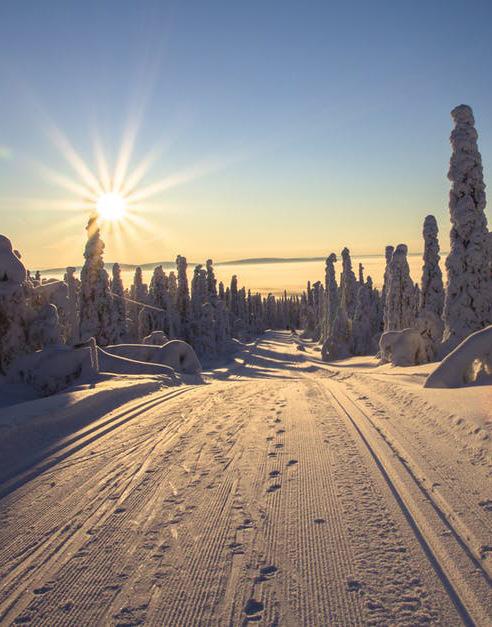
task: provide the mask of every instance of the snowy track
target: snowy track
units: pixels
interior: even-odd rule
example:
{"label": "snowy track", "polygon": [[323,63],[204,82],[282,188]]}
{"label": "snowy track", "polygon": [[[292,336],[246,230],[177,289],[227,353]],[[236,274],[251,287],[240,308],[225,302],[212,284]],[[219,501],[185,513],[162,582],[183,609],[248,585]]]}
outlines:
{"label": "snowy track", "polygon": [[235,625],[253,623],[273,625],[487,624],[487,573],[467,541],[437,508],[343,382],[336,382],[316,360],[296,350],[287,333],[271,333],[251,350],[244,365],[209,379],[209,384],[154,394],[143,402],[127,403],[117,411],[65,439],[0,486],[0,620],[1,624],[72,625]]}

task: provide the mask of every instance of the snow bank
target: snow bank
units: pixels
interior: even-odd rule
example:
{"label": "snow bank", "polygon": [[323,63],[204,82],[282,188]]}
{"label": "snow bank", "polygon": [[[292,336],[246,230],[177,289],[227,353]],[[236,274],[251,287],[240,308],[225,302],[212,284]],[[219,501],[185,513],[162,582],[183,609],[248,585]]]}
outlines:
{"label": "snow bank", "polygon": [[31,386],[40,396],[47,396],[58,392],[66,388],[78,380],[92,380],[97,373],[97,368],[93,362],[91,351],[89,347],[75,349],[67,346],[53,346],[15,359],[7,374],[7,382],[12,383],[24,383]]}
{"label": "snow bank", "polygon": [[480,382],[486,377],[492,377],[492,324],[484,329],[477,331],[469,336],[450,353],[446,356],[440,364],[427,378],[424,384],[425,388],[450,388],[459,387],[471,383]]}
{"label": "snow bank", "polygon": [[163,364],[142,360],[133,359],[122,356],[115,355],[98,347],[98,355],[99,367],[101,372],[116,374],[139,375],[164,375],[170,378],[173,382],[177,381],[176,375],[173,368]]}
{"label": "snow bank", "polygon": [[169,341],[168,338],[164,332],[159,330],[150,332],[150,334],[143,338],[142,343],[146,345],[162,346]]}
{"label": "snow bank", "polygon": [[113,345],[106,348],[104,352],[111,355],[141,362],[147,362],[169,366],[178,372],[189,374],[196,374],[202,371],[201,365],[195,352],[191,346],[185,342],[180,340],[171,340],[163,346],[157,346],[149,344],[127,344]]}

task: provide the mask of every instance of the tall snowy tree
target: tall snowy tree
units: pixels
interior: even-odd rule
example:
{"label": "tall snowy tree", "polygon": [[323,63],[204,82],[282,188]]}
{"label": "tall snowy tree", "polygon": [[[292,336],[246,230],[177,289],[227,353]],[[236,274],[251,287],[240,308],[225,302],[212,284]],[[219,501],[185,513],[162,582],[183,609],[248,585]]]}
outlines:
{"label": "tall snowy tree", "polygon": [[341,301],[342,305],[345,309],[348,318],[352,319],[355,311],[357,292],[357,283],[355,275],[352,269],[352,265],[349,248],[344,248],[341,254],[342,256],[342,269],[340,286],[341,290]]}
{"label": "tall snowy tree", "polygon": [[322,337],[323,341],[330,335],[339,305],[339,296],[334,264],[338,261],[335,253],[331,253],[326,260],[325,267],[325,294],[326,310],[325,314],[326,318],[324,328],[324,337]]}
{"label": "tall snowy tree", "polygon": [[424,249],[421,285],[420,300],[420,310],[425,310],[430,311],[441,317],[444,305],[444,290],[441,271],[439,265],[440,258],[439,253],[438,230],[437,221],[433,215],[429,215],[425,218],[423,227]]}
{"label": "tall snowy tree", "polygon": [[116,339],[114,305],[109,286],[109,278],[104,266],[103,258],[104,244],[100,236],[100,230],[95,216],[91,216],[86,227],[88,238],[84,252],[85,262],[81,272],[80,309],[80,338],[84,341],[94,336],[97,343],[104,346],[113,343]]}
{"label": "tall snowy tree", "polygon": [[358,289],[356,307],[353,320],[351,337],[352,341],[352,353],[355,355],[368,355],[374,352],[372,321],[373,313],[369,290],[366,285],[362,283]]}
{"label": "tall snowy tree", "polygon": [[178,284],[176,298],[176,307],[178,316],[180,337],[186,340],[189,336],[190,312],[190,297],[187,274],[187,261],[185,257],[178,255],[176,260],[177,268],[177,280]]}
{"label": "tall snowy tree", "polygon": [[389,273],[384,312],[384,331],[397,330],[412,327],[415,321],[415,305],[414,284],[411,280],[407,258],[407,246],[403,244],[399,244],[394,251],[389,266]]}
{"label": "tall snowy tree", "polygon": [[492,323],[492,286],[490,250],[488,244],[488,231],[485,213],[486,199],[481,157],[477,144],[478,135],[474,125],[475,121],[471,108],[466,105],[460,105],[450,112],[455,125],[450,138],[452,149],[448,177],[451,182],[449,205],[452,226],[450,234],[450,251],[446,260],[447,284],[443,318],[445,323],[443,340],[448,351],[470,334]]}
{"label": "tall snowy tree", "polygon": [[67,339],[70,344],[76,344],[79,340],[79,295],[80,283],[75,276],[76,267],[67,267],[64,279],[68,288],[68,321],[70,330]]}
{"label": "tall snowy tree", "polygon": [[206,261],[207,283],[207,287],[208,297],[211,302],[217,297],[217,282],[214,271],[212,258]]}
{"label": "tall snowy tree", "polygon": [[119,263],[113,264],[112,272],[111,291],[113,295],[115,314],[115,319],[116,341],[119,342],[126,336],[127,329],[126,328],[126,304],[123,284],[121,276],[121,268]]}

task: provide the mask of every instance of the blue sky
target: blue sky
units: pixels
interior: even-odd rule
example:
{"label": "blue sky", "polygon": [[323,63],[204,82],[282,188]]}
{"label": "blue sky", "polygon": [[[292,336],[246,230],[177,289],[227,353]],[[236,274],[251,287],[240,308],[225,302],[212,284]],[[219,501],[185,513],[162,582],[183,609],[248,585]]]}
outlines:
{"label": "blue sky", "polygon": [[55,124],[94,170],[93,137],[97,132],[109,157],[115,160],[124,130],[141,114],[131,164],[136,164],[157,144],[164,148],[141,184],[148,184],[182,171],[200,173],[154,197],[140,211],[147,224],[124,231],[119,241],[106,233],[107,258],[124,262],[143,262],[172,258],[179,252],[193,259],[313,255],[337,251],[346,244],[356,253],[377,253],[387,243],[408,242],[410,250],[419,251],[421,223],[426,214],[435,213],[442,228],[442,247],[446,249],[449,225],[447,209],[450,109],[463,102],[474,108],[486,179],[492,165],[492,3],[488,2],[214,2],[46,2],[1,3],[0,8],[0,100],[3,104],[0,131],[0,210],[3,230],[33,267],[80,263],[87,212],[53,211],[52,199],[76,200],[40,173],[39,162],[76,180],[68,162],[52,142],[50,129]]}

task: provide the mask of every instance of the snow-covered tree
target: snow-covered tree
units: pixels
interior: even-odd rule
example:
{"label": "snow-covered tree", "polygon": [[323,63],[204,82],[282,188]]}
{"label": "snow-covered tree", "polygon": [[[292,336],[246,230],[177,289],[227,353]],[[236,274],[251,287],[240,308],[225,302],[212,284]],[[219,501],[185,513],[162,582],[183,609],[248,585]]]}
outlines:
{"label": "snow-covered tree", "polygon": [[364,267],[362,263],[359,263],[358,268],[358,277],[359,285],[363,285],[365,283],[364,278]]}
{"label": "snow-covered tree", "polygon": [[385,268],[381,298],[384,307],[386,300],[386,296],[389,282],[390,270],[390,265],[394,251],[394,247],[388,244],[385,248],[385,262],[386,260]]}
{"label": "snow-covered tree", "polygon": [[94,336],[97,343],[104,346],[112,343],[116,340],[114,312],[114,306],[109,287],[109,278],[104,266],[103,258],[104,244],[100,236],[100,230],[95,216],[91,216],[86,227],[88,238],[84,252],[85,262],[81,272],[80,309],[80,340],[85,341]]}
{"label": "snow-covered tree", "polygon": [[442,315],[444,304],[444,290],[441,271],[439,265],[440,258],[439,253],[438,230],[437,221],[433,215],[429,215],[425,218],[423,227],[424,249],[420,299],[420,311],[424,310],[431,311],[440,317]]}
{"label": "snow-covered tree", "polygon": [[0,372],[5,372],[16,356],[27,353],[30,349],[27,337],[28,316],[29,316],[27,301],[27,272],[22,262],[13,252],[11,242],[7,237],[0,235]]}
{"label": "snow-covered tree", "polygon": [[176,307],[179,323],[179,336],[186,340],[189,336],[190,310],[190,297],[187,274],[187,259],[179,255],[176,260],[177,268],[177,280],[178,284],[176,298]]}
{"label": "snow-covered tree", "polygon": [[451,182],[449,205],[452,226],[450,234],[450,251],[446,260],[447,278],[446,296],[443,316],[445,324],[444,341],[446,349],[450,350],[470,334],[492,323],[492,286],[490,250],[488,244],[488,231],[485,213],[486,198],[481,156],[478,150],[474,117],[471,108],[466,105],[459,105],[451,113],[455,125],[450,138],[452,149],[448,177]]}
{"label": "snow-covered tree", "polygon": [[79,340],[79,296],[80,282],[75,276],[75,267],[67,267],[64,279],[68,288],[68,315],[67,315],[70,331],[67,339],[70,344],[76,344]]}
{"label": "snow-covered tree", "polygon": [[370,294],[369,290],[365,284],[361,284],[358,289],[356,307],[352,324],[352,331],[351,335],[352,345],[352,353],[355,355],[368,355],[374,352],[372,320],[373,316],[373,311]]}
{"label": "snow-covered tree", "polygon": [[143,276],[141,267],[136,267],[134,277],[133,283],[130,289],[130,299],[133,301],[128,308],[132,322],[132,326],[131,333],[136,340],[142,339],[147,333],[143,336],[140,335],[139,329],[141,325],[139,322],[139,316],[142,309],[141,303],[145,303],[148,295],[147,285],[143,283]]}
{"label": "snow-covered tree", "polygon": [[172,318],[170,311],[171,305],[168,290],[168,279],[161,265],[155,268],[149,285],[149,302],[155,309],[149,310],[153,318],[152,322],[153,330],[162,330],[169,337],[173,337]]}
{"label": "snow-covered tree", "polygon": [[339,305],[339,294],[336,280],[334,264],[338,261],[335,253],[331,253],[326,260],[325,265],[325,291],[326,313],[325,331],[323,341],[330,335]]}
{"label": "snow-covered tree", "polygon": [[350,256],[350,252],[348,248],[344,248],[341,254],[342,258],[342,269],[340,286],[341,290],[341,302],[345,309],[348,318],[352,319],[355,311],[357,292],[357,283],[355,275],[352,269],[352,264]]}
{"label": "snow-covered tree", "polygon": [[413,326],[415,319],[414,286],[410,276],[407,258],[407,246],[403,244],[399,244],[394,251],[389,266],[389,273],[384,312],[384,331],[399,330]]}
{"label": "snow-covered tree", "polygon": [[123,284],[121,276],[121,266],[117,263],[113,264],[112,272],[111,291],[113,295],[115,315],[116,342],[120,342],[125,337],[127,332],[126,325],[127,324],[126,317],[126,304]]}
{"label": "snow-covered tree", "polygon": [[213,301],[217,296],[217,282],[214,271],[212,258],[206,261],[207,285],[207,289],[209,301]]}

